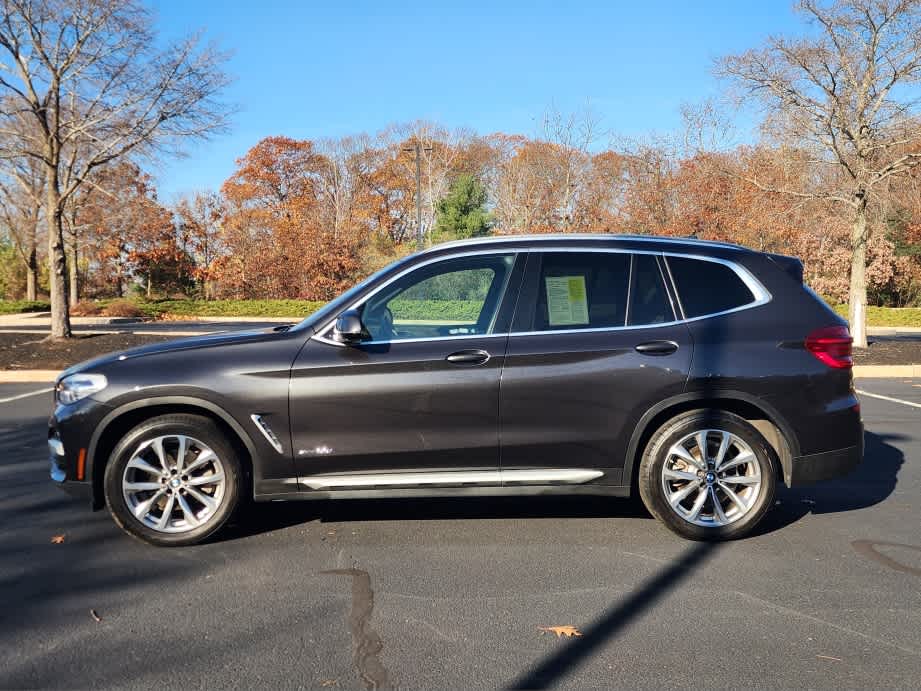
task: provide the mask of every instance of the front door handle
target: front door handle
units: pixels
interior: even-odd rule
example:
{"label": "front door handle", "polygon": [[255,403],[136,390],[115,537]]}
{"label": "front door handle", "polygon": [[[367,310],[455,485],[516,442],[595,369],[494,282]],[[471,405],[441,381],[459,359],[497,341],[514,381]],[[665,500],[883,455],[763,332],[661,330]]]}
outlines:
{"label": "front door handle", "polygon": [[675,353],[679,347],[677,343],[670,341],[661,340],[659,341],[652,341],[639,344],[635,346],[635,350],[641,354],[656,356],[661,356]]}
{"label": "front door handle", "polygon": [[486,363],[490,359],[490,355],[487,351],[476,349],[458,351],[445,357],[447,361],[453,364],[466,365],[477,365]]}

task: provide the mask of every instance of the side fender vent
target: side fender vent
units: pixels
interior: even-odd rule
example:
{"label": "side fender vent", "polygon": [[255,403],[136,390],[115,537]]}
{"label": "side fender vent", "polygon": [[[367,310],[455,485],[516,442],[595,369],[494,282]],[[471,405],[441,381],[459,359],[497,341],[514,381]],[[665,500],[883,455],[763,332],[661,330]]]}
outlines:
{"label": "side fender vent", "polygon": [[282,444],[265,419],[261,414],[252,414],[251,418],[257,427],[266,439],[279,454],[283,454],[284,453]]}

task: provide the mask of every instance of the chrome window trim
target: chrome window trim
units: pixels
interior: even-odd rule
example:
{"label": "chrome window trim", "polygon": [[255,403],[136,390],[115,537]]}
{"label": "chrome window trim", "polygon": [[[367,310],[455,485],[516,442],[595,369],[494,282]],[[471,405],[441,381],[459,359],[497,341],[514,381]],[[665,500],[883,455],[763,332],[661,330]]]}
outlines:
{"label": "chrome window trim", "polygon": [[[373,341],[365,341],[360,345],[377,345],[397,343],[429,342],[471,339],[608,332],[660,328],[699,321],[763,306],[772,300],[772,295],[748,269],[738,263],[721,258],[698,254],[682,252],[642,250],[623,248],[591,247],[575,246],[567,247],[539,248],[514,250],[513,254],[560,252],[597,252],[627,254],[643,254],[664,257],[669,281],[675,288],[675,295],[679,302],[680,316],[676,311],[676,316],[684,317],[676,284],[672,278],[667,257],[677,257],[712,262],[729,267],[751,291],[755,299],[751,302],[734,308],[691,318],[681,318],[659,323],[623,326],[535,331],[514,331],[497,334],[475,334],[439,337]],[[343,310],[356,308],[395,281],[415,270],[440,261],[446,261],[467,256],[473,256],[510,253],[510,249],[495,248],[487,250],[471,251],[436,257],[407,268]],[[335,341],[325,335],[336,323],[334,318],[316,332],[311,338],[320,342],[338,347],[347,347],[342,343]],[[598,236],[609,238],[613,236]]]}
{"label": "chrome window trim", "polygon": [[[472,334],[449,336],[426,338],[415,338],[399,339],[391,341],[383,340],[377,340],[361,341],[359,345],[363,346],[368,345],[382,345],[396,343],[413,343],[439,341],[466,340],[473,339],[496,338],[507,338],[510,334],[507,332],[493,334]],[[319,334],[315,334],[311,339],[331,345],[342,347],[346,345],[333,340]]]}

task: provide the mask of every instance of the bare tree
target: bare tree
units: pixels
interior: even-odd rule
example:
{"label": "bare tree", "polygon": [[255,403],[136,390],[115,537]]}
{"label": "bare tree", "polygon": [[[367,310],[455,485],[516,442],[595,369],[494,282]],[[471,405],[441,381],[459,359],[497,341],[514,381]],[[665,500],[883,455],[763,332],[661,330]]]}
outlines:
{"label": "bare tree", "polygon": [[[94,170],[126,156],[149,156],[176,151],[184,140],[205,137],[226,127],[228,110],[218,99],[228,80],[221,68],[225,58],[212,47],[201,48],[195,35],[158,52],[151,13],[136,0],[0,0],[0,57],[0,95],[5,95],[0,112],[0,158],[32,158],[41,162],[45,177],[45,214],[48,232],[53,338],[70,337],[63,213],[68,200]],[[30,118],[35,126],[25,131],[11,125],[22,116]]]}
{"label": "bare tree", "polygon": [[[37,161],[33,159],[9,161],[0,170],[0,221],[7,229],[16,251],[24,265],[26,276],[26,299],[33,301],[37,299],[37,293],[39,266],[38,261],[38,238],[41,215],[44,180],[44,175]],[[15,176],[9,174],[13,168],[16,172]]]}
{"label": "bare tree", "polygon": [[585,186],[585,179],[590,168],[591,148],[604,133],[600,128],[600,118],[592,108],[590,104],[586,104],[581,110],[566,114],[562,113],[554,105],[547,109],[542,118],[543,139],[559,148],[559,158],[564,178],[562,182],[558,203],[557,215],[564,229],[570,229],[574,215],[575,199]]}
{"label": "bare tree", "polygon": [[767,124],[772,134],[795,140],[797,150],[805,152],[809,163],[829,169],[805,186],[777,187],[752,176],[749,181],[761,189],[807,199],[827,200],[843,206],[851,217],[850,321],[856,347],[866,347],[866,284],[867,244],[874,219],[872,215],[874,199],[894,177],[903,176],[921,162],[921,93],[917,87],[921,78],[921,0],[839,0],[830,4],[802,0],[797,7],[819,30],[816,35],[798,39],[770,37],[763,47],[718,61],[717,72],[733,81],[744,93],[757,97],[768,112]]}

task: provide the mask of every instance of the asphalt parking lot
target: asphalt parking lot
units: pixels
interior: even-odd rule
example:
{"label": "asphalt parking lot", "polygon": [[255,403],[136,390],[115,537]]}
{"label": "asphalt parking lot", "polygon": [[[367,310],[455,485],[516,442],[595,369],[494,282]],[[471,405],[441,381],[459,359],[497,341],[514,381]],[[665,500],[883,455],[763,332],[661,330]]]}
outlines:
{"label": "asphalt parking lot", "polygon": [[[0,687],[79,687],[192,688],[277,686],[306,688],[667,687],[917,688],[921,668],[921,380],[864,380],[859,389],[919,406],[863,396],[867,449],[864,465],[850,477],[811,488],[782,490],[760,533],[743,541],[719,545],[686,543],[659,526],[634,502],[624,500],[512,499],[343,502],[258,505],[210,545],[174,550],[151,548],[122,535],[104,512],[93,513],[52,486],[47,475],[45,424],[51,393],[26,395],[42,385],[0,385]],[[583,636],[561,639],[540,627],[574,625]]]}

